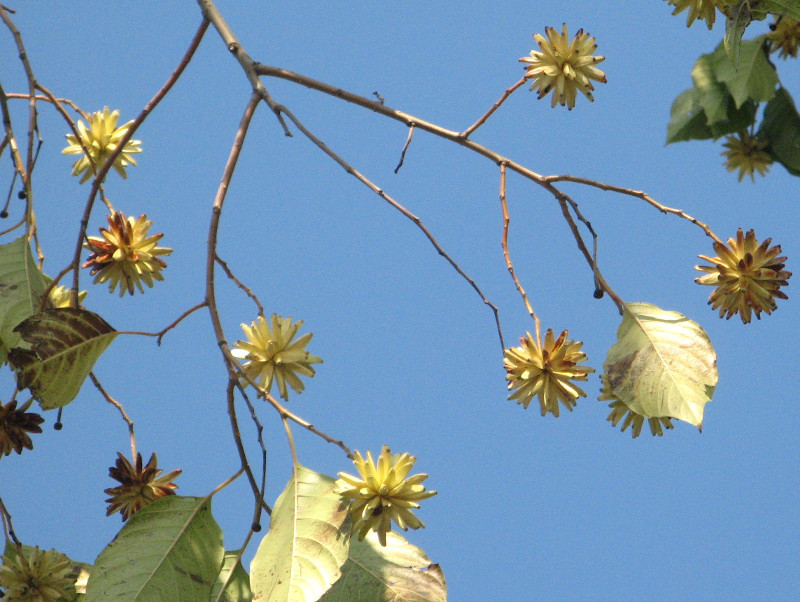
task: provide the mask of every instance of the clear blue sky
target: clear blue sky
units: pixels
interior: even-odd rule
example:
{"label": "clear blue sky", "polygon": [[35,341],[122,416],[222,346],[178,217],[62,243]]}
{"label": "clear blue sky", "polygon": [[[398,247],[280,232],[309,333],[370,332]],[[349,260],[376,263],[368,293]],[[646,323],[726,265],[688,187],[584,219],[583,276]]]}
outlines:
{"label": "clear blue sky", "polygon": [[[623,434],[606,423],[607,403],[596,400],[603,361],[620,320],[610,299],[594,300],[591,274],[551,197],[519,176],[508,177],[512,258],[545,328],[570,329],[596,369],[576,410],[555,420],[507,401],[502,360],[491,313],[412,225],[300,136],[285,138],[271,113],[261,107],[250,130],[222,219],[220,254],[273,312],[301,319],[315,336],[308,349],[325,359],[303,395],[291,395],[290,408],[355,449],[409,451],[437,494],[418,511],[428,528],[405,535],[444,568],[451,600],[606,599],[787,599],[800,588],[797,359],[800,343],[796,283],[776,313],[752,324],[720,320],[706,304],[710,288],[694,285],[696,254],[712,254],[710,240],[687,222],[659,213],[637,199],[565,185],[600,235],[600,269],[621,297],[682,312],[705,327],[718,353],[720,381],[701,433],[684,422],[661,438]],[[580,96],[575,110],[553,109],[523,87],[472,138],[543,174],[569,173],[646,191],[663,204],[680,208],[706,222],[725,240],[741,227],[783,246],[789,271],[799,272],[797,180],[775,165],[767,178],[740,183],[721,167],[720,144],[700,142],[663,146],[671,101],[691,84],[690,71],[698,55],[715,49],[725,23],[708,32],[702,22],[690,28],[660,0],[601,3],[590,0],[547,2],[262,3],[226,0],[217,4],[253,59],[305,74],[368,97],[377,90],[389,105],[456,131],[471,125],[524,71],[517,59],[528,54],[545,26],[584,28],[596,37],[609,84],[597,86],[593,105]],[[203,298],[205,241],[214,193],[249,91],[249,83],[211,29],[181,81],[138,132],[144,151],[124,182],[112,173],[106,194],[126,214],[146,213],[173,251],[163,282],[142,296],[120,299],[83,277],[87,305],[120,330],[158,330]],[[267,89],[331,147],[417,215],[498,307],[508,345],[533,327],[505,269],[500,246],[501,223],[496,165],[419,131],[397,176],[393,172],[407,134],[403,125],[287,82],[266,80]],[[50,90],[92,112],[107,105],[132,120],[172,71],[201,20],[196,3],[18,3],[16,18],[37,76]],[[98,363],[94,372],[132,415],[144,460],[155,450],[164,469],[182,468],[179,494],[204,495],[239,467],[225,411],[225,375],[207,315],[199,312],[166,337],[160,349],[150,338],[120,337]],[[0,460],[0,492],[22,541],[92,562],[120,526],[119,516],[104,519],[108,470],[118,451],[129,454],[127,429],[113,409],[88,385],[64,413],[64,430],[53,432],[51,412],[33,450]],[[72,160],[60,155],[66,130],[56,112],[41,104],[43,145],[34,183],[46,272],[56,274],[70,259],[87,188],[68,176]],[[214,512],[229,548],[239,547],[250,523],[251,495],[243,479],[215,498]],[[269,452],[269,498],[274,499],[291,476],[287,442],[274,413],[265,405],[261,409]],[[301,463],[332,476],[353,466],[337,449],[295,427]],[[221,310],[229,340],[241,339],[240,323],[255,319],[253,304],[220,277]],[[0,35],[0,78],[6,91],[25,89],[8,33]],[[796,63],[779,63],[779,75],[796,98],[800,98]],[[254,428],[242,416],[243,432],[255,459]],[[18,131],[24,131],[24,105],[14,105]],[[3,371],[4,400],[14,386],[8,370]],[[99,209],[90,222],[92,232],[105,222]]]}

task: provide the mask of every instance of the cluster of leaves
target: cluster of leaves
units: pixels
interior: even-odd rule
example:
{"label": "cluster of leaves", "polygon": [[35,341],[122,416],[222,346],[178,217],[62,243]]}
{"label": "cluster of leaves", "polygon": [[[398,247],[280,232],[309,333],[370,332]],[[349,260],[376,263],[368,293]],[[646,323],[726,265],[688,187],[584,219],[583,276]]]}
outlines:
{"label": "cluster of leaves", "polygon": [[[800,7],[790,2],[750,2],[741,3],[731,10],[733,15],[729,17],[725,36],[712,53],[700,55],[691,72],[693,87],[680,94],[673,102],[667,132],[667,144],[681,141],[714,139],[733,134],[752,137],[751,147],[743,152],[764,152],[763,159],[756,161],[755,169],[763,173],[768,163],[779,162],[793,175],[800,175],[800,117],[790,93],[782,86],[774,63],[770,59],[770,51],[775,49],[768,33],[743,42],[742,34],[753,19],[763,19],[770,13],[781,15],[777,19],[800,19]],[[740,167],[742,163],[728,151],[729,168]],[[766,103],[758,125],[759,105]],[[747,170],[752,177],[753,167]]]}
{"label": "cluster of leaves", "polygon": [[[260,544],[247,575],[240,561],[241,551],[226,551],[223,545],[223,535],[211,512],[211,497],[167,496],[135,513],[93,564],[71,563],[70,582],[62,584],[65,600],[103,601],[113,599],[138,600],[201,600],[240,601],[249,599],[340,602],[358,599],[370,600],[387,599],[424,600],[433,602],[446,600],[445,580],[440,567],[430,561],[422,551],[393,532],[387,533],[387,546],[382,546],[373,532],[362,540],[350,536],[352,524],[345,504],[336,492],[334,479],[299,466],[294,475],[278,498],[272,512],[269,531]],[[23,555],[30,556],[32,548],[7,543],[5,555],[11,562],[21,548]],[[50,575],[34,574],[32,586],[50,586]]]}

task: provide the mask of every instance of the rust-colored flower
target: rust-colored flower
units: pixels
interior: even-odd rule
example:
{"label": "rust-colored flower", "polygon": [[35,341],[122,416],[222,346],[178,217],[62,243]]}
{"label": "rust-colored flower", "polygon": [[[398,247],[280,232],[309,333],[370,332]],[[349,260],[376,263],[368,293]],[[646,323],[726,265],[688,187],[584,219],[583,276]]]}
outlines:
{"label": "rust-colored flower", "polygon": [[55,602],[59,600],[73,600],[75,596],[75,578],[72,574],[72,564],[69,558],[53,549],[44,551],[36,547],[30,551],[29,558],[20,553],[2,556],[3,563],[0,567],[0,586],[5,590],[3,601],[14,602]]}
{"label": "rust-colored flower", "polygon": [[763,177],[769,170],[769,165],[773,163],[772,156],[765,150],[770,145],[767,140],[759,139],[743,131],[737,135],[726,136],[726,141],[723,145],[727,150],[721,154],[727,158],[724,164],[729,172],[739,169],[738,180],[741,182],[745,175],[750,175],[752,182],[756,181],[753,173],[757,171]]}
{"label": "rust-colored flower", "polygon": [[759,244],[752,229],[745,234],[738,228],[736,239],[729,238],[727,246],[717,242],[713,243],[717,257],[699,255],[699,257],[714,264],[709,266],[695,266],[696,270],[707,273],[695,280],[698,284],[715,286],[716,290],[711,293],[708,303],[715,309],[719,309],[719,316],[728,319],[738,313],[744,323],[749,323],[753,311],[759,320],[762,310],[768,314],[777,308],[776,298],[787,300],[787,295],[779,288],[788,285],[788,280],[792,274],[784,269],[787,258],[780,255],[781,251],[780,244],[770,247],[771,237]]}
{"label": "rust-colored flower", "polygon": [[662,426],[668,430],[674,428],[670,417],[646,417],[632,410],[613,393],[605,375],[601,375],[602,388],[598,401],[613,401],[609,406],[612,410],[607,419],[615,427],[624,418],[620,432],[624,432],[629,426],[632,426],[632,437],[636,439],[640,434],[646,418],[653,436],[663,436]]}
{"label": "rust-colored flower", "polygon": [[145,214],[136,219],[127,216],[118,211],[107,217],[109,229],[100,228],[102,237],[88,237],[84,247],[92,253],[83,265],[84,268],[91,268],[91,275],[95,276],[94,284],[110,281],[109,291],[113,293],[119,284],[121,297],[126,293],[134,294],[134,286],[143,294],[142,280],[152,289],[154,280],[164,280],[160,271],[168,265],[160,256],[170,254],[173,249],[156,246],[164,234],[147,235],[152,222],[147,220]]}
{"label": "rust-colored flower", "polygon": [[142,467],[142,455],[137,453],[136,463],[135,467],[119,452],[115,467],[109,467],[109,476],[120,482],[120,486],[106,489],[105,493],[113,497],[106,500],[109,505],[107,512],[107,517],[119,510],[124,521],[145,506],[163,497],[170,495],[175,495],[174,489],[179,488],[171,481],[181,474],[182,470],[175,470],[165,475],[159,476],[164,471],[157,468],[157,458],[154,452],[146,466]]}
{"label": "rust-colored flower", "polygon": [[4,405],[0,403],[0,456],[10,455],[13,450],[18,454],[22,453],[23,448],[34,449],[29,433],[42,433],[40,425],[45,421],[39,414],[26,412],[27,406],[16,409],[17,401],[12,401]]}
{"label": "rust-colored flower", "polygon": [[586,354],[580,351],[583,343],[567,340],[568,330],[563,331],[559,337],[555,339],[552,329],[547,329],[544,344],[541,348],[529,332],[521,340],[521,346],[506,349],[504,355],[509,391],[515,391],[508,397],[527,408],[534,396],[538,396],[542,417],[549,412],[558,418],[559,414],[559,401],[570,411],[575,407],[577,398],[586,396],[585,392],[571,381],[586,381],[589,373],[595,372],[593,368],[577,365],[587,359]]}
{"label": "rust-colored flower", "polygon": [[769,27],[773,30],[766,36],[772,43],[771,48],[771,52],[778,52],[779,58],[786,59],[790,57],[797,58],[800,45],[800,21],[785,16],[783,17],[776,17],[776,21]]}

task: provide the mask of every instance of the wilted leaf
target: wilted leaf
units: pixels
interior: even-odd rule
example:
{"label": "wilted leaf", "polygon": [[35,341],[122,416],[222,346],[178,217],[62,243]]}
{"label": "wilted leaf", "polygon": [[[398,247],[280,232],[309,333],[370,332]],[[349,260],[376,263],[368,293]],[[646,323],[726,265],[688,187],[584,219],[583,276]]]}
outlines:
{"label": "wilted leaf", "polygon": [[371,602],[375,600],[434,602],[445,601],[447,597],[445,579],[439,564],[432,564],[421,548],[412,545],[395,532],[387,532],[387,547],[382,547],[375,532],[370,532],[363,541],[352,540],[350,547],[349,557],[342,570],[342,576],[322,598],[321,602]]}
{"label": "wilted leaf", "polygon": [[212,516],[210,499],[195,497],[167,496],[148,505],[132,516],[116,537],[98,557],[88,582],[86,601],[106,602],[112,600],[151,602],[192,602],[208,600],[222,565],[224,553],[221,530]]}
{"label": "wilted leaf", "polygon": [[347,518],[347,507],[339,495],[333,493],[334,480],[298,465],[296,477],[291,479],[275,504],[271,517],[269,531],[262,540],[251,566],[251,586],[254,599],[275,602],[311,602],[319,599],[341,575],[341,568],[347,559],[350,536],[350,522]]}
{"label": "wilted leaf", "polygon": [[647,303],[628,303],[617,333],[617,342],[609,350],[604,366],[605,377],[614,395],[632,410],[645,417],[669,417],[686,421],[702,429],[704,405],[711,400],[718,378],[715,353],[707,335],[699,325],[678,312],[666,311]]}
{"label": "wilted leaf", "polygon": [[212,590],[210,600],[217,602],[248,602],[252,600],[252,595],[250,590],[249,577],[239,560],[237,551],[226,551],[221,569]]}
{"label": "wilted leaf", "polygon": [[17,374],[17,382],[20,389],[29,388],[44,410],[65,406],[76,397],[84,381],[97,359],[119,333],[115,330],[98,315],[79,308],[47,309],[30,317],[14,328],[32,348],[16,347],[9,352],[8,361]]}
{"label": "wilted leaf", "polygon": [[33,257],[27,240],[24,236],[4,245],[0,245],[0,363],[5,361],[8,351],[18,343],[20,337],[13,329],[21,322],[39,311],[42,296],[50,280],[38,268]]}

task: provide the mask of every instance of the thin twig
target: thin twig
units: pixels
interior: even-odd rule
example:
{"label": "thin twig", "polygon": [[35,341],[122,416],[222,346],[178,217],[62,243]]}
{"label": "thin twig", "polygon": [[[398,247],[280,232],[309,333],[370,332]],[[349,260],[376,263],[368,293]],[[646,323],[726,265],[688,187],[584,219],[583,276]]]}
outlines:
{"label": "thin twig", "polygon": [[503,94],[485,114],[481,117],[471,126],[462,132],[460,135],[465,138],[467,137],[486,122],[486,121],[502,104],[510,95],[512,93],[526,82],[527,78],[524,77],[507,89]]}
{"label": "thin twig", "polygon": [[134,464],[136,461],[137,454],[136,447],[136,441],[134,431],[134,422],[130,419],[121,403],[114,399],[104,388],[92,371],[89,375],[93,383],[98,390],[108,403],[112,404],[117,409],[128,426],[131,448],[132,457]]}
{"label": "thin twig", "polygon": [[[235,408],[235,403],[234,388],[237,384],[235,380],[229,379],[227,390],[227,403],[228,413],[231,424],[232,433],[237,450],[239,454],[242,468],[244,470],[253,493],[255,501],[255,506],[253,524],[255,524],[259,519],[261,507],[264,507],[269,515],[272,510],[264,503],[264,487],[259,487],[249,463],[242,440]],[[263,448],[263,440],[261,440],[261,432],[263,429],[256,418],[259,439]]]}
{"label": "thin twig", "polygon": [[21,546],[21,543],[18,539],[15,533],[12,522],[12,518],[4,504],[2,498],[0,498],[0,519],[2,519],[3,529],[6,542],[10,539],[14,542],[16,546]]}
{"label": "thin twig", "polygon": [[409,129],[406,141],[402,149],[400,158],[398,164],[394,170],[394,173],[397,174],[402,166],[404,162],[405,156],[408,149],[412,140],[413,135],[415,127],[412,123]]}
{"label": "thin twig", "polygon": [[169,325],[157,333],[157,344],[160,346],[163,338],[166,333],[177,326],[180,322],[193,313],[198,310],[202,308],[207,306],[207,303],[204,301],[200,303],[187,310],[182,314],[174,321]]}
{"label": "thin twig", "polygon": [[[57,104],[56,103],[66,104],[69,106],[83,118],[88,121],[89,118],[87,114],[71,100],[66,98],[57,98],[45,95],[35,95],[36,100]],[[31,95],[19,93],[10,93],[6,96],[10,99],[29,99]],[[37,81],[37,89],[41,89],[41,85]]]}
{"label": "thin twig", "polygon": [[665,214],[673,214],[686,220],[702,229],[704,233],[718,243],[723,244],[714,232],[704,223],[689,215],[682,210],[668,207],[656,201],[644,192],[639,190],[635,190],[608,184],[585,178],[565,174],[559,175],[544,176],[543,180],[548,183],[559,182],[571,182],[598,188],[605,191],[610,191],[638,198],[643,200],[660,211]]}
{"label": "thin twig", "polygon": [[239,280],[232,271],[224,260],[221,259],[218,254],[215,254],[215,260],[223,269],[228,277],[230,279],[253,301],[257,308],[258,314],[264,316],[264,309],[257,296],[252,291],[252,290]]}
{"label": "thin twig", "polygon": [[618,296],[608,284],[600,273],[598,268],[593,262],[592,257],[588,250],[575,222],[569,212],[570,206],[568,202],[568,197],[562,193],[557,199],[561,208],[563,214],[572,232],[578,246],[580,250],[593,270],[596,286],[599,285],[603,290],[607,292],[616,305],[620,314],[624,314],[625,305],[624,301]]}
{"label": "thin twig", "polygon": [[510,220],[506,198],[506,171],[505,164],[500,164],[500,197],[503,219],[503,229],[501,243],[507,268],[517,289],[523,300],[524,304],[535,324],[535,332],[537,345],[541,348],[540,327],[540,320],[533,309],[526,292],[523,288],[515,272],[508,248],[508,235]]}
{"label": "thin twig", "polygon": [[413,214],[401,204],[390,196],[382,189],[376,185],[334,152],[323,142],[312,133],[285,107],[281,106],[280,109],[305,136],[336,162],[349,174],[353,176],[415,224],[420,229],[437,251],[455,270],[459,275],[467,281],[493,313],[500,342],[501,348],[505,349],[498,309],[485,295],[477,284],[450,256],[441,246],[419,217]]}

